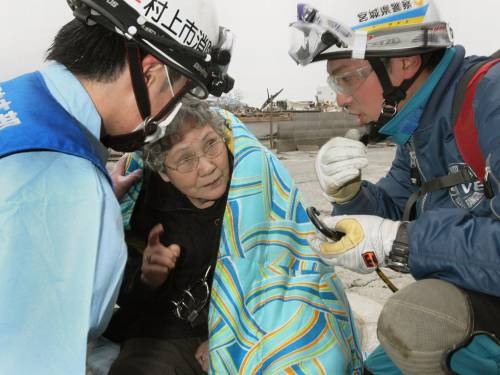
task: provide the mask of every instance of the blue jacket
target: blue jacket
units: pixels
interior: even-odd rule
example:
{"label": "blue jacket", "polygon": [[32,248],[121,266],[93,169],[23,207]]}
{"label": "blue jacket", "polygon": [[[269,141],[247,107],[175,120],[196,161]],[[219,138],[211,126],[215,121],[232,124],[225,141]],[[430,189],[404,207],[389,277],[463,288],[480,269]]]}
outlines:
{"label": "blue jacket", "polygon": [[[473,103],[477,131],[481,150],[486,159],[495,196],[491,199],[485,198],[483,185],[479,183],[466,184],[429,193],[417,200],[417,218],[409,226],[411,274],[417,279],[436,278],[446,280],[461,287],[493,295],[500,296],[500,111],[500,64],[496,64],[479,83]],[[334,214],[372,214],[395,220],[401,220],[406,201],[417,188],[410,180],[411,159],[410,154],[414,154],[422,181],[428,181],[455,171],[464,161],[456,145],[451,117],[453,98],[457,84],[467,69],[484,58],[475,56],[464,58],[465,50],[457,45],[454,56],[433,90],[420,117],[408,114],[407,118],[419,122],[408,142],[398,147],[395,158],[387,175],[375,184],[364,181],[360,193],[351,201],[345,204],[334,204]]]}
{"label": "blue jacket", "polygon": [[48,375],[85,374],[87,340],[97,336],[103,331],[112,313],[126,259],[126,255],[120,211],[105,169],[105,153],[98,141],[101,120],[90,97],[77,79],[61,65],[55,63],[38,72],[0,83],[0,327],[0,374],[37,374]]}

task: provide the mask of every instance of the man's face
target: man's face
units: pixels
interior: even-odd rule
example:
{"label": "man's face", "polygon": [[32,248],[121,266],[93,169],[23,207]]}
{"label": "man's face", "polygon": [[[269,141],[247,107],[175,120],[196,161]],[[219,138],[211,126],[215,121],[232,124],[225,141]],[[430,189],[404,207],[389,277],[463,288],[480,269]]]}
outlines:
{"label": "man's face", "polygon": [[183,75],[177,75],[175,81],[171,78],[166,67],[163,65],[163,72],[160,72],[158,79],[159,85],[151,85],[150,88],[150,95],[149,93],[151,108],[151,113],[153,117],[163,109],[165,105],[182,91],[188,83],[188,79]]}
{"label": "man's face", "polygon": [[[117,92],[121,92],[119,100],[110,97],[109,101],[116,100],[117,105],[112,110],[106,124],[106,132],[110,135],[118,135],[130,133],[136,129],[143,121],[136,100],[128,68],[125,68],[121,76],[116,83],[118,88]],[[186,84],[188,80],[182,75],[173,82],[166,71],[165,66],[157,61],[147,57],[145,58],[144,77],[145,78],[148,92],[151,114],[152,117],[159,113]]]}
{"label": "man's face", "polygon": [[327,64],[327,71],[329,75],[330,86],[336,91],[338,105],[346,108],[349,113],[357,117],[360,125],[364,125],[370,122],[375,121],[379,118],[381,105],[383,101],[383,93],[382,88],[376,75],[371,68],[370,64],[366,60],[350,59],[340,59],[338,60],[329,60]]}

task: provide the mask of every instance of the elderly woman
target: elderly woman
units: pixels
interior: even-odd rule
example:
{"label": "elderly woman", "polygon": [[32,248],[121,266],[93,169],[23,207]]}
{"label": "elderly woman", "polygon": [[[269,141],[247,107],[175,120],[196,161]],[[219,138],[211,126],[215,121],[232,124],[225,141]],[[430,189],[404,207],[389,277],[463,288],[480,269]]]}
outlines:
{"label": "elderly woman", "polygon": [[109,374],[200,374],[209,369],[217,374],[284,373],[361,373],[362,361],[356,332],[342,286],[330,268],[325,266],[308,245],[307,238],[313,231],[293,182],[273,154],[264,148],[236,117],[224,111],[209,109],[206,103],[192,99],[184,99],[180,110],[160,140],[144,148],[142,158],[135,154],[130,157],[127,174],[144,167],[143,178],[121,199],[129,250],[129,259],[119,302],[120,308],[113,318],[106,337],[123,344],[119,355]]}

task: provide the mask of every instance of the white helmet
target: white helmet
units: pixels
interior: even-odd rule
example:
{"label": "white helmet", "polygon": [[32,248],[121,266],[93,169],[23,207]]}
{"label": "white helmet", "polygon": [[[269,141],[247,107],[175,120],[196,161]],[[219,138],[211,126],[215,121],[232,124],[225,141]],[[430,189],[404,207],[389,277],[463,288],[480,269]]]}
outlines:
{"label": "white helmet", "polygon": [[[231,32],[227,29],[219,27],[212,0],[67,0],[75,17],[90,26],[98,24],[121,35],[127,40],[126,46],[129,69],[131,74],[133,87],[138,107],[144,121],[134,132],[120,135],[105,135],[100,139],[104,145],[119,151],[133,151],[152,139],[162,128],[166,127],[179,108],[181,98],[188,92],[202,99],[211,94],[217,96],[230,91],[234,85],[234,80],[226,73],[231,57],[233,38]],[[164,64],[185,76],[189,81],[177,92],[172,92],[173,98],[152,118],[148,93],[141,65],[143,51],[151,54]]]}
{"label": "white helmet", "polygon": [[429,0],[355,0],[341,1],[329,0],[322,9],[305,4],[297,4],[298,20],[290,25],[292,38],[289,54],[298,64],[306,65],[312,62],[327,59],[385,57],[407,56],[429,52],[438,49],[446,48],[453,45],[452,31],[446,22],[441,21],[433,2]]}
{"label": "white helmet", "polygon": [[168,66],[178,71],[193,81],[197,85],[191,92],[201,98],[207,97],[209,93],[218,96],[232,89],[234,81],[225,74],[231,57],[232,41],[232,34],[226,29],[219,27],[212,0],[67,0],[75,16],[89,25],[98,23],[111,30],[117,32],[136,44]]}

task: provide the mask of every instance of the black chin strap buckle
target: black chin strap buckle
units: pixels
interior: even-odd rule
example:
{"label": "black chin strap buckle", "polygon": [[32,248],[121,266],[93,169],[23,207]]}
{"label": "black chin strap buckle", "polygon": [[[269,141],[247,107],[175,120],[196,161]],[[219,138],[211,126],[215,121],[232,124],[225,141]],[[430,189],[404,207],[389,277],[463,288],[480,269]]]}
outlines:
{"label": "black chin strap buckle", "polygon": [[385,117],[390,119],[396,115],[398,111],[398,102],[393,102],[391,103],[386,100],[384,100],[381,106],[381,115]]}

